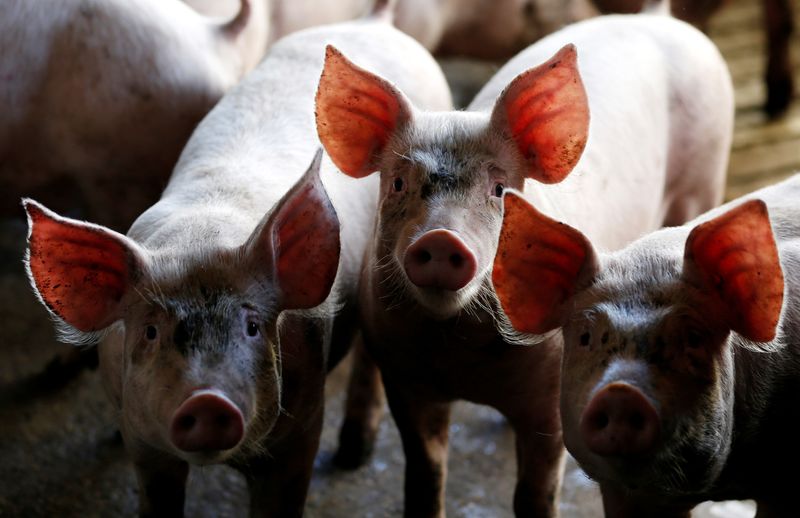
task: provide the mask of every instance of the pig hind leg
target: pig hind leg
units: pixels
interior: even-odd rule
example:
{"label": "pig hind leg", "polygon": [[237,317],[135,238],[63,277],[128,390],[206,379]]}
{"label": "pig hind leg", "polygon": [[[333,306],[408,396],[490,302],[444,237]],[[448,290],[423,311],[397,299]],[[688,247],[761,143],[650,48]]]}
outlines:
{"label": "pig hind leg", "polygon": [[383,415],[384,401],[382,384],[379,370],[365,349],[361,335],[356,338],[353,349],[352,368],[348,387],[344,421],[339,436],[339,445],[333,464],[344,469],[355,469],[362,465],[369,457],[373,449],[378,428]]}
{"label": "pig hind leg", "polygon": [[790,38],[794,29],[793,14],[789,0],[763,0],[765,24],[766,28],[768,45],[768,61],[766,71],[767,99],[765,110],[770,117],[775,117],[783,113],[791,102],[794,87],[792,70],[789,49]]}
{"label": "pig hind leg", "polygon": [[401,436],[406,460],[405,477],[405,503],[404,516],[409,517],[445,517],[444,496],[447,467],[448,432],[450,409],[450,403],[434,402],[402,388],[389,381],[384,379],[389,406]]}

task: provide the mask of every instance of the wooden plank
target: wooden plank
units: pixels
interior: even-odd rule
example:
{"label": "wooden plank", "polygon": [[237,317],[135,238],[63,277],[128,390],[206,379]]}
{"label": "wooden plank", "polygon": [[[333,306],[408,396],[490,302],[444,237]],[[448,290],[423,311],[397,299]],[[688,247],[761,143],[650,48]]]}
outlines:
{"label": "wooden plank", "polygon": [[760,174],[765,171],[794,168],[800,170],[800,137],[768,143],[740,150],[732,150],[729,168],[729,183]]}

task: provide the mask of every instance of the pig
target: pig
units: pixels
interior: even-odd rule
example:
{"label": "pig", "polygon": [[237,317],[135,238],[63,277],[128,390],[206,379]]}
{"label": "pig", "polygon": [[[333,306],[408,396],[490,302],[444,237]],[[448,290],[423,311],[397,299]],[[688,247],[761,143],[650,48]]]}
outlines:
{"label": "pig", "polygon": [[369,393],[379,390],[381,378],[405,451],[405,516],[443,516],[450,402],[460,398],[494,407],[507,417],[517,437],[518,477],[513,506],[517,515],[555,516],[557,509],[563,454],[557,399],[560,346],[551,340],[535,348],[518,347],[506,334],[491,282],[491,269],[502,218],[501,196],[506,188],[524,189],[526,196],[549,212],[578,226],[604,247],[616,248],[664,224],[681,223],[721,202],[733,117],[732,85],[725,63],[712,43],[697,29],[666,16],[622,15],[597,18],[567,27],[530,47],[503,67],[478,95],[467,111],[439,113],[418,109],[402,91],[335,54],[327,59],[317,95],[317,126],[321,142],[339,170],[358,179],[380,170],[380,197],[374,237],[362,274],[359,309],[366,352],[357,358],[377,364],[381,376],[366,364],[359,365],[350,386],[362,390],[349,398],[337,459],[341,466],[357,466],[371,450],[380,407]]}
{"label": "pig", "polygon": [[800,174],[781,183],[749,194],[684,225],[655,232],[613,253],[597,253],[588,239],[577,230],[544,215],[516,194],[506,193],[504,223],[492,274],[497,294],[515,329],[540,336],[561,327],[563,338],[561,413],[566,446],[586,472],[600,484],[606,517],[689,516],[690,509],[703,500],[755,499],[759,516],[795,516],[794,469],[800,459],[795,432],[800,422],[800,411],[795,403],[800,377]]}
{"label": "pig", "polygon": [[[376,3],[381,4],[384,0],[338,0],[334,2],[322,0],[251,0],[261,3],[267,16],[265,21],[269,28],[269,38],[268,45],[293,32],[320,25],[352,20],[367,15]],[[221,16],[228,15],[234,8],[235,0],[183,0],[189,5],[201,12],[212,15]]]}
{"label": "pig", "polygon": [[63,211],[72,210],[120,230],[126,230],[138,214],[155,202],[193,128],[227,90],[258,62],[265,49],[267,30],[262,3],[240,0],[238,12],[225,21],[202,17],[178,0],[87,0],[47,1],[7,0],[0,18],[0,44],[5,56],[0,66],[0,108],[4,114],[0,127],[0,189],[4,216],[19,217],[18,201],[22,195],[33,195]]}
{"label": "pig", "polygon": [[[769,117],[777,117],[786,112],[792,100],[794,89],[794,84],[789,45],[794,28],[793,10],[789,0],[761,0],[763,20],[767,43],[767,63],[764,77],[767,90],[767,97],[763,108]],[[726,0],[671,0],[671,8],[674,16],[691,23],[707,33],[711,16],[719,9],[730,2]],[[592,0],[601,12],[637,12],[645,4],[644,0]]]}
{"label": "pig", "polygon": [[598,15],[598,11],[589,0],[502,0],[498,1],[476,0],[446,0],[442,1],[422,0],[399,0],[397,8],[397,26],[417,39],[427,48],[442,56],[461,56],[491,60],[506,60],[540,38],[570,23]]}
{"label": "pig", "polygon": [[377,182],[358,182],[339,173],[328,160],[318,156],[305,174],[301,174],[318,144],[314,125],[314,95],[327,44],[339,45],[365,65],[379,70],[416,95],[415,102],[439,110],[451,108],[449,89],[439,66],[419,44],[387,23],[389,12],[382,5],[371,19],[298,32],[276,43],[259,67],[222,99],[198,127],[183,152],[162,198],[138,218],[126,236],[99,226],[61,217],[30,200],[25,202],[30,224],[28,267],[33,286],[62,329],[66,339],[83,344],[99,337],[100,370],[109,396],[119,412],[123,441],[136,469],[142,515],[181,515],[189,464],[225,463],[243,472],[251,490],[251,515],[301,516],[322,423],[324,377],[343,354],[356,331],[354,307],[360,269],[376,208]]}

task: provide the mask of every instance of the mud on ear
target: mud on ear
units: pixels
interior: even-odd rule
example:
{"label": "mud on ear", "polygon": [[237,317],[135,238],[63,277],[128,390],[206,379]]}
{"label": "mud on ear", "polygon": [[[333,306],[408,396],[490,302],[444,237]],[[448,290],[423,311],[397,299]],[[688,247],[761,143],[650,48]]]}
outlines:
{"label": "mud on ear", "polygon": [[25,262],[34,289],[50,312],[69,325],[82,332],[89,333],[104,329],[123,316],[125,297],[144,272],[144,256],[137,244],[127,237],[104,227],[62,217],[58,215],[31,199],[23,199],[23,205],[27,213],[29,226],[28,247]]}
{"label": "mud on ear", "polygon": [[492,126],[502,134],[512,138],[526,161],[528,169],[526,176],[545,183],[559,183],[570,173],[582,155],[588,138],[589,118],[588,100],[577,66],[577,53],[573,44],[564,47],[548,61],[517,76],[501,94],[496,102],[492,115]]}
{"label": "mud on ear", "polygon": [[278,203],[272,212],[264,218],[245,245],[245,255],[257,262],[257,268],[272,267],[272,275],[278,291],[278,301],[282,309],[307,309],[318,305],[324,301],[330,292],[338,267],[340,250],[339,221],[334,208],[321,181],[319,174],[322,152],[320,148],[308,170]]}
{"label": "mud on ear", "polygon": [[497,252],[493,268],[493,284],[504,311],[517,331],[538,334],[542,334],[561,326],[566,315],[566,303],[582,287],[589,283],[597,271],[596,255],[586,237],[574,228],[545,216],[522,198],[519,194],[509,190],[504,196],[504,215]]}
{"label": "mud on ear", "polygon": [[775,338],[783,301],[784,281],[778,253],[765,203],[760,200],[752,200],[694,228],[690,234],[685,245],[683,275],[685,281],[714,292],[719,305],[716,309],[726,318],[729,328],[750,340],[758,342],[768,342]]}
{"label": "mud on ear", "polygon": [[355,65],[333,46],[327,45],[325,63],[316,96],[316,124],[319,137],[325,149],[337,167],[350,176],[360,178],[368,175],[376,170],[378,157],[394,132],[411,118],[411,105],[403,94],[387,81]]}

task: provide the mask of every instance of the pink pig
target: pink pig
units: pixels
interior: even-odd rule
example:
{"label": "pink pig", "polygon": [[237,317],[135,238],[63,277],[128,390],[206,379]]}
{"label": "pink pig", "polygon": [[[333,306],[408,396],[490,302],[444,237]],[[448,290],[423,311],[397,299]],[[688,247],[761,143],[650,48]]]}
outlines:
{"label": "pink pig", "polygon": [[566,446],[589,475],[600,483],[607,517],[688,517],[692,507],[705,500],[755,499],[759,516],[791,516],[796,513],[794,468],[800,460],[800,449],[795,445],[800,413],[796,401],[800,378],[800,175],[780,184],[757,191],[714,210],[685,225],[655,232],[612,254],[597,254],[583,234],[540,213],[516,194],[505,195],[506,210],[493,276],[498,296],[515,329],[539,335],[563,327],[561,412]]}
{"label": "pink pig", "polygon": [[[688,25],[665,16],[605,16],[565,28],[525,50],[497,73],[465,112],[432,112],[420,110],[396,87],[333,52],[328,58],[317,95],[317,127],[324,147],[342,172],[359,179],[380,170],[379,205],[374,237],[362,274],[360,313],[366,349],[350,386],[378,390],[380,379],[367,360],[376,361],[406,453],[405,512],[407,516],[443,516],[450,403],[458,398],[493,406],[506,416],[517,434],[518,479],[513,506],[518,515],[553,516],[557,511],[563,452],[557,399],[560,344],[551,340],[535,348],[518,347],[502,332],[504,327],[491,282],[491,269],[502,219],[502,193],[507,186],[521,190],[545,210],[580,227],[605,248],[617,248],[666,223],[678,224],[717,204],[721,198],[732,130],[733,104],[730,76],[718,51],[704,35]],[[350,397],[337,460],[343,465],[357,465],[371,447],[380,412],[380,399],[354,390]]]}
{"label": "pink pig", "polygon": [[314,94],[328,44],[337,44],[370,67],[378,68],[409,90],[418,91],[415,101],[434,110],[451,108],[450,93],[440,68],[423,47],[387,23],[386,10],[373,19],[321,27],[293,34],[276,43],[260,66],[220,101],[192,135],[160,200],[137,219],[126,236],[100,226],[60,217],[31,200],[25,202],[30,224],[28,268],[34,288],[71,342],[105,337],[98,347],[104,384],[120,416],[120,429],[137,473],[142,515],[181,515],[185,486],[190,464],[225,463],[241,471],[249,483],[252,516],[301,516],[322,425],[325,376],[347,349],[355,332],[355,304],[360,270],[375,214],[376,183],[355,181],[341,174],[319,153],[306,173],[302,174],[319,145],[314,126]]}
{"label": "pink pig", "polygon": [[6,0],[0,18],[0,44],[4,57],[0,64],[0,199],[5,216],[18,216],[17,202],[22,195],[37,197],[64,210],[82,208],[85,213],[119,230],[127,229],[138,215],[157,199],[194,127],[232,85],[256,65],[264,51],[268,30],[259,1],[241,0],[238,12],[226,20],[204,18],[178,0],[36,0]]}

